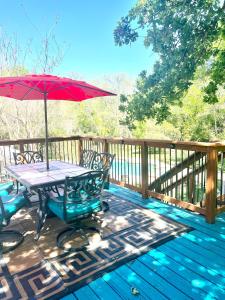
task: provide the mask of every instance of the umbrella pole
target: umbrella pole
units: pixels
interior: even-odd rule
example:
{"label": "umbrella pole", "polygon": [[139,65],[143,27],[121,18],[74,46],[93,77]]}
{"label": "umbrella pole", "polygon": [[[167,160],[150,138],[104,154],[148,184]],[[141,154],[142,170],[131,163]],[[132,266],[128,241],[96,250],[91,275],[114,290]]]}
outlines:
{"label": "umbrella pole", "polygon": [[48,127],[47,112],[47,93],[44,93],[44,104],[45,120],[45,143],[46,159],[46,167],[48,171],[49,169],[49,164],[48,149]]}

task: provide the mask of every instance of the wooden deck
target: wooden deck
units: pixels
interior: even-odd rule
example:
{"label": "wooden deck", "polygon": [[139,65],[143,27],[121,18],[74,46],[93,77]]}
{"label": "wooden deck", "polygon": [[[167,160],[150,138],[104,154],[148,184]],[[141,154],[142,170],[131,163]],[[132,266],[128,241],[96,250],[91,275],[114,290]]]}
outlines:
{"label": "wooden deck", "polygon": [[[168,205],[154,199],[143,200],[139,194],[130,190],[111,184],[110,193],[119,194],[129,200],[142,205],[156,212],[193,227],[193,231],[166,243],[133,261],[122,266],[112,272],[108,273],[73,293],[61,299],[64,300],[71,300],[78,299],[82,300],[109,299],[181,299],[225,299],[225,214],[218,215],[216,224],[212,225],[206,223],[204,217]],[[135,288],[139,291],[139,295],[132,295],[131,288]]]}

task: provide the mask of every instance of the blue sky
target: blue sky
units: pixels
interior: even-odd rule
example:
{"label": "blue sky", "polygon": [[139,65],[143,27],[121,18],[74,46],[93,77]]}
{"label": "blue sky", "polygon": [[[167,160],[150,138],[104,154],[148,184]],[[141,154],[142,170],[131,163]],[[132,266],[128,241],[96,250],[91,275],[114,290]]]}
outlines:
{"label": "blue sky", "polygon": [[16,34],[20,43],[26,43],[27,39],[31,38],[39,40],[49,31],[58,19],[58,25],[53,29],[58,43],[63,45],[66,50],[64,58],[60,66],[55,69],[55,73],[65,75],[73,72],[81,74],[87,78],[93,78],[112,73],[127,73],[131,76],[136,76],[144,69],[151,69],[154,62],[154,56],[149,49],[145,49],[141,40],[130,46],[119,47],[114,45],[113,32],[119,19],[124,16],[136,1],[133,0],[43,0],[0,0],[1,7],[0,16],[0,28],[8,34]]}

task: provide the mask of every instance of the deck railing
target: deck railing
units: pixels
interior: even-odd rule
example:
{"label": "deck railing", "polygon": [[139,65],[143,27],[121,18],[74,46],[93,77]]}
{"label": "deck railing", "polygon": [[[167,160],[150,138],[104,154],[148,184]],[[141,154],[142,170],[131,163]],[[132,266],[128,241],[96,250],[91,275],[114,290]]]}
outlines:
{"label": "deck railing", "polygon": [[[135,139],[118,139],[74,136],[72,137],[55,137],[49,139],[49,155],[50,159],[62,160],[73,163],[79,163],[80,153],[82,149],[91,149],[101,152],[109,152],[116,155],[111,172],[111,181],[142,193],[143,198],[149,197],[154,197],[161,200],[205,215],[207,222],[214,223],[215,217],[218,213],[225,212],[225,143],[219,143],[177,142],[172,141]],[[0,141],[0,173],[3,177],[5,174],[4,165],[14,163],[12,153],[16,151],[21,152],[25,150],[44,150],[44,139],[28,139],[22,140]]]}

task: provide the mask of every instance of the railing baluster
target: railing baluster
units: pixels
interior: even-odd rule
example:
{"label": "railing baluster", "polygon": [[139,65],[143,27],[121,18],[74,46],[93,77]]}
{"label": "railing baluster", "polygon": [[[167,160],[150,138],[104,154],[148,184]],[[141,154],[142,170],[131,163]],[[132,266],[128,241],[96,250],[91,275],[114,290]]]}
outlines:
{"label": "railing baluster", "polygon": [[82,144],[86,142],[81,139],[79,139],[78,142],[78,164],[81,160],[81,154],[83,149],[87,149],[85,147],[85,143],[84,145]]}
{"label": "railing baluster", "polygon": [[131,160],[131,184],[133,187],[134,183],[134,179],[133,181],[134,176],[133,171],[133,154],[132,156],[133,145],[130,145],[130,149],[129,147],[130,151],[130,155],[128,153],[128,158],[130,156]]}
{"label": "railing baluster", "polygon": [[[181,177],[182,175],[181,182],[181,199],[185,198],[184,197],[184,188],[183,173],[183,167],[182,168],[182,172]],[[181,165],[183,166],[183,159],[184,161],[183,154],[183,150],[181,150]]]}
{"label": "railing baluster", "polygon": [[143,198],[147,198],[148,196],[148,162],[148,147],[144,141],[141,147],[141,171],[142,171],[141,175],[141,179],[142,195]]}
{"label": "railing baluster", "polygon": [[[166,148],[164,148],[164,173],[168,172],[167,171],[167,161],[166,152]],[[168,180],[166,180],[164,187],[164,188],[166,192],[167,193],[168,193],[167,189],[168,185]]]}

